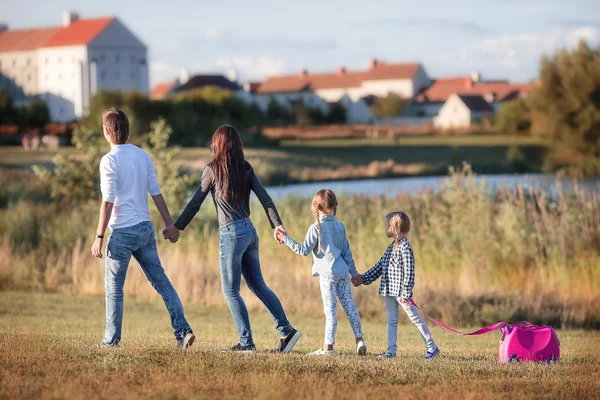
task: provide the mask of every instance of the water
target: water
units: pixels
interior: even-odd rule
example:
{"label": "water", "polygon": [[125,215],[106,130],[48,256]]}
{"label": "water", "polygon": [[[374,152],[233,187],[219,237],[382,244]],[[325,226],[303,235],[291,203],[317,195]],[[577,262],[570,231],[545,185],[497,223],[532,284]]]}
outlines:
{"label": "water", "polygon": [[[333,181],[269,187],[268,190],[273,198],[293,197],[312,197],[319,189],[328,188],[339,194],[355,194],[374,195],[387,194],[392,196],[401,193],[416,193],[423,190],[438,190],[442,188],[449,178],[445,176],[433,176],[431,177],[416,177],[381,179],[369,179],[350,181]],[[518,185],[538,189],[544,189],[554,194],[557,190],[557,185],[561,185],[563,190],[569,191],[574,187],[575,181],[570,178],[564,178],[557,180],[556,176],[551,174],[507,174],[503,175],[477,175],[477,181],[485,180],[490,188],[513,188]],[[600,178],[587,178],[577,182],[585,190],[591,192],[600,192]]]}

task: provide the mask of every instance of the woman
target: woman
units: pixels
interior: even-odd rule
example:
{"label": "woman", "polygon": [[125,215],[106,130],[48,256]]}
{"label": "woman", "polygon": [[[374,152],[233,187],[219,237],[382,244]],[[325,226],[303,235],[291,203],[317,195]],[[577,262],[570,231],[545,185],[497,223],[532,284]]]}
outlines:
{"label": "woman", "polygon": [[267,287],[262,276],[259,259],[259,239],[250,218],[249,198],[251,190],[255,193],[264,208],[273,229],[283,225],[272,200],[250,165],[244,158],[243,145],[239,134],[233,126],[225,125],[218,128],[212,138],[211,145],[212,161],[204,169],[200,185],[174,226],[167,228],[163,233],[167,238],[177,239],[180,230],[184,230],[199,210],[206,196],[211,192],[217,211],[220,228],[220,270],[223,290],[239,334],[240,342],[226,351],[245,352],[256,352],[249,321],[248,312],[244,302],[240,295],[240,284],[242,275],[250,289],[261,301],[272,315],[281,337],[279,352],[289,353],[301,335],[288,321],[282,306],[274,292]]}

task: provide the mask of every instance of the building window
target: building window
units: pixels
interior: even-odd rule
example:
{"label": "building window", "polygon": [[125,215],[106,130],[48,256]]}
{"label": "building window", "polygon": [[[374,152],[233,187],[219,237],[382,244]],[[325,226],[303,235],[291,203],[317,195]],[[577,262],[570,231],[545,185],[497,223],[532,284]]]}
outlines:
{"label": "building window", "polygon": [[46,65],[50,62],[49,61],[48,57],[45,57],[45,63]]}
{"label": "building window", "polygon": [[62,62],[62,58],[60,57],[58,57],[58,60],[57,60],[59,64]]}
{"label": "building window", "polygon": [[136,55],[132,54],[130,56],[130,61],[133,63],[135,63],[135,56]]}
{"label": "building window", "polygon": [[75,79],[76,78],[76,74],[74,71],[72,74],[72,79]]}
{"label": "building window", "polygon": [[17,60],[13,59],[12,64],[13,67],[17,66],[16,65],[16,61]]}
{"label": "building window", "polygon": [[27,82],[30,82],[31,80],[31,76],[29,73],[27,76]]}
{"label": "building window", "polygon": [[134,72],[133,70],[130,75],[131,79],[134,80],[135,80],[136,74],[135,70]]}
{"label": "building window", "polygon": [[64,114],[64,108],[62,107],[60,107],[59,112],[60,116],[63,116]]}
{"label": "building window", "polygon": [[58,80],[62,80],[62,75],[60,72],[58,75]]}
{"label": "building window", "polygon": [[32,63],[31,62],[30,58],[27,58],[27,62],[26,62],[28,66]]}
{"label": "building window", "polygon": [[119,63],[120,61],[120,54],[116,54],[115,59],[116,63]]}
{"label": "building window", "polygon": [[101,62],[103,63],[105,59],[105,56],[102,52],[99,56],[100,63]]}
{"label": "building window", "polygon": [[116,71],[115,76],[117,80],[120,78],[120,71]]}
{"label": "building window", "polygon": [[48,81],[49,80],[49,76],[47,73],[45,76],[45,81]]}
{"label": "building window", "polygon": [[100,80],[103,81],[104,81],[105,77],[105,73],[106,72],[102,71],[100,73]]}

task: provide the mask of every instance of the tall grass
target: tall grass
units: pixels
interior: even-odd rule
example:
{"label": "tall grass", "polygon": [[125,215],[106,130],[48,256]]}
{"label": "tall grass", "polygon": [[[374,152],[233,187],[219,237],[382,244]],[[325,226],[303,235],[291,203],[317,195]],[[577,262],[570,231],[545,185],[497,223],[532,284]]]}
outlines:
{"label": "tall grass", "polygon": [[[439,192],[424,191],[416,194],[369,196],[339,196],[338,218],[345,223],[359,271],[364,271],[377,261],[389,243],[383,232],[383,216],[392,210],[401,209],[407,212],[413,221],[409,238],[415,251],[416,265],[415,301],[426,311],[450,324],[471,325],[527,319],[535,323],[547,323],[564,327],[600,327],[600,203],[597,192],[587,193],[577,187],[570,193],[559,192],[553,195],[519,186],[516,190],[492,190],[483,182],[477,182],[468,168],[452,174],[448,184]],[[25,288],[74,293],[104,293],[104,263],[93,258],[89,251],[93,238],[98,205],[94,203],[66,209],[59,204],[48,204],[32,199],[12,202],[0,211],[0,288]],[[208,305],[225,303],[221,290],[218,260],[218,227],[213,206],[208,201],[176,245],[160,240],[159,251],[165,268],[184,302],[197,302]],[[302,259],[283,246],[278,246],[272,238],[272,232],[260,204],[252,203],[252,216],[261,240],[261,261],[265,279],[289,311],[320,315],[322,307],[317,281],[311,277],[310,258]],[[300,241],[312,221],[309,200],[289,198],[278,202],[278,208],[290,235]],[[385,309],[374,285],[353,290],[360,311],[365,318],[384,321]],[[156,294],[138,268],[130,268],[126,286],[126,294],[142,298],[157,298]],[[251,309],[264,309],[259,301],[245,288],[243,295]],[[156,230],[162,226],[154,216]]]}

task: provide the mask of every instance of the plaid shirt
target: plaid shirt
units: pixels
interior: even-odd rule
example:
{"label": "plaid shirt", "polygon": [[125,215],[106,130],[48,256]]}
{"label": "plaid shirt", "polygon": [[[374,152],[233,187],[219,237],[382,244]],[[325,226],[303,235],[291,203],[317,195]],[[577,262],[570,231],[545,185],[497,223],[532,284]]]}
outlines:
{"label": "plaid shirt", "polygon": [[415,273],[415,265],[412,247],[405,236],[399,242],[395,251],[393,242],[389,245],[385,253],[377,263],[363,275],[364,279],[363,283],[367,285],[371,284],[381,276],[381,282],[379,292],[380,295],[398,297],[405,299],[411,298],[414,285]]}

